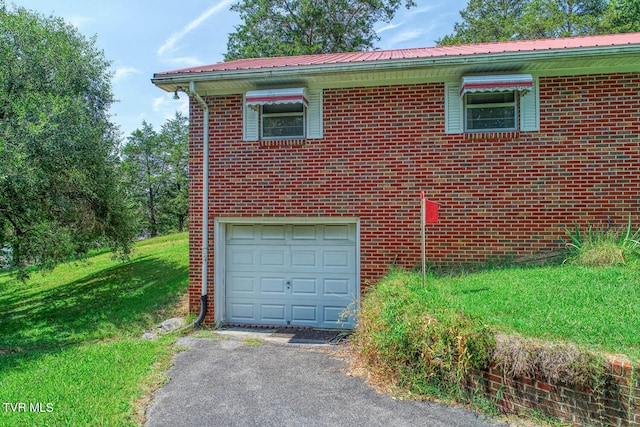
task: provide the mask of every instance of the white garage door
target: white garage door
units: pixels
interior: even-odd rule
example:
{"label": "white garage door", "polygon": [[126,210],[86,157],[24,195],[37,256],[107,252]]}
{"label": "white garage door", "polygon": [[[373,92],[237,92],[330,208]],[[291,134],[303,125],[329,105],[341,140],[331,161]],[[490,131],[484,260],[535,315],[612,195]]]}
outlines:
{"label": "white garage door", "polygon": [[228,224],[226,231],[225,281],[226,285],[226,319],[227,323],[306,326],[334,328],[344,326],[353,327],[353,317],[341,320],[341,313],[357,299],[356,248],[356,224],[298,225],[294,224],[284,225],[260,224],[256,225]]}

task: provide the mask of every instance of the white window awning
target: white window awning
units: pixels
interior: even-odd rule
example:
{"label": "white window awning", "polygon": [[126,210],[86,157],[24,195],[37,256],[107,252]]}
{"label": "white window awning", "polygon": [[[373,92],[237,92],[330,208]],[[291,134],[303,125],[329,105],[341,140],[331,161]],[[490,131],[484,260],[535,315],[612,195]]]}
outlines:
{"label": "white window awning", "polygon": [[308,107],[308,102],[306,94],[306,88],[288,88],[284,89],[275,89],[248,91],[245,96],[245,101],[248,106],[255,106],[269,104],[302,104]]}
{"label": "white window awning", "polygon": [[533,79],[531,74],[512,74],[510,75],[495,75],[473,76],[463,76],[461,84],[460,96],[464,96],[466,93],[481,92],[512,91],[516,91],[525,92],[531,90],[533,85]]}

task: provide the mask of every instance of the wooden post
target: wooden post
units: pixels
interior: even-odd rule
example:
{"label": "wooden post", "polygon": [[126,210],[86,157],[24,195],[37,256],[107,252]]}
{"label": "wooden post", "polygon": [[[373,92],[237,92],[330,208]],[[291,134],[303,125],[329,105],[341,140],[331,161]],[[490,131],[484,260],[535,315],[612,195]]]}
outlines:
{"label": "wooden post", "polygon": [[421,191],[421,218],[420,222],[421,236],[421,247],[422,269],[422,286],[425,287],[426,285],[426,234],[425,230],[426,216],[426,201],[424,191]]}

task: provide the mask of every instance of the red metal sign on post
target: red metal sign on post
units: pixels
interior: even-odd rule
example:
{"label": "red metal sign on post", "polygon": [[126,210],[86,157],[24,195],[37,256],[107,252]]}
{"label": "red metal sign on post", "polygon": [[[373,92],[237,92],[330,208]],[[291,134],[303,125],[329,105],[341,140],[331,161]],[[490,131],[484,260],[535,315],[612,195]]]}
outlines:
{"label": "red metal sign on post", "polygon": [[428,223],[437,223],[438,221],[438,203],[428,200],[425,199],[425,203],[426,215],[425,222]]}
{"label": "red metal sign on post", "polygon": [[425,227],[427,223],[438,223],[438,203],[426,199],[424,190],[421,193],[421,238],[422,260],[422,272],[423,274],[422,283],[424,287],[426,284],[426,238]]}

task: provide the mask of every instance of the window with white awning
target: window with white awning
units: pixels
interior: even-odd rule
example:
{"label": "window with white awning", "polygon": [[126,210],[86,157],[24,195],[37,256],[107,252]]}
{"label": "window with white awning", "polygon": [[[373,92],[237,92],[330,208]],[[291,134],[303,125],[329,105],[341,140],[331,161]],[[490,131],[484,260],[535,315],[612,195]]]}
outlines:
{"label": "window with white awning", "polygon": [[472,76],[463,76],[461,82],[460,97],[468,93],[489,92],[526,92],[531,90],[533,86],[533,77],[529,74],[513,74],[509,75],[494,75]]}
{"label": "window with white awning", "polygon": [[287,88],[283,89],[274,89],[250,91],[246,93],[245,99],[246,105],[256,107],[266,105],[293,104],[300,104],[304,106],[308,106],[308,101],[305,88]]}
{"label": "window with white awning", "polygon": [[[506,74],[500,75],[461,76],[458,84],[448,84],[446,108],[447,112],[447,131],[475,132],[531,130],[537,128],[537,100],[536,81],[531,74]],[[459,117],[455,112],[460,111]]]}
{"label": "window with white awning", "polygon": [[301,87],[303,88],[281,88],[247,91],[244,96],[244,141],[307,139],[322,138],[323,131],[322,120],[322,89]]}

